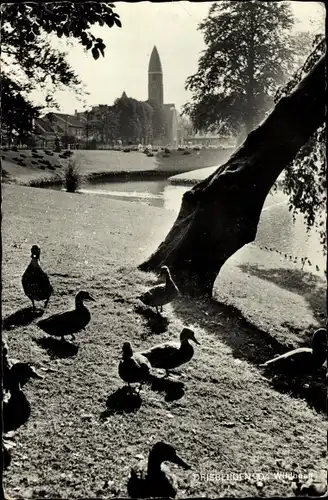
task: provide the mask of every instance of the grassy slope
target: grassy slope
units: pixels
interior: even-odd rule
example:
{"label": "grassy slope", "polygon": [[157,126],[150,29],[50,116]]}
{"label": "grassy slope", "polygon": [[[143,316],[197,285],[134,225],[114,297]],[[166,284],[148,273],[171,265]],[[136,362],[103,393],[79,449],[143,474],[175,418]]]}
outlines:
{"label": "grassy slope", "polygon": [[[192,467],[191,474],[179,470],[181,496],[226,496],[292,494],[290,480],[267,479],[260,491],[253,480],[216,482],[195,482],[193,473],[288,472],[323,471],[326,466],[326,427],[323,415],[310,408],[306,402],[275,391],[254,365],[260,354],[264,360],[271,348],[265,337],[251,338],[252,332],[238,317],[230,316],[225,307],[218,311],[213,305],[190,303],[183,298],[165,310],[170,323],[167,332],[154,335],[149,327],[150,319],[137,312],[137,297],[155,278],[136,271],[135,267],[160,241],[173,222],[161,210],[138,204],[121,202],[100,196],[94,197],[6,185],[3,190],[3,312],[5,316],[29,304],[21,289],[20,278],[27,264],[30,246],[36,242],[42,247],[41,264],[50,273],[56,292],[49,305],[48,315],[71,306],[75,292],[80,288],[88,289],[98,301],[90,306],[93,318],[86,331],[78,337],[79,350],[75,357],[56,358],[42,340],[46,337],[33,323],[7,332],[11,357],[33,362],[37,368],[46,367],[54,371],[45,372],[46,378],[29,384],[26,389],[32,408],[30,420],[19,432],[18,446],[14,451],[13,462],[5,477],[5,485],[11,495],[73,498],[124,495],[129,471],[139,453],[146,455],[151,444],[162,439],[175,445],[179,453]],[[147,386],[142,392],[142,406],[136,413],[108,415],[105,419],[99,418],[106,408],[106,398],[122,386],[116,370],[122,342],[129,339],[139,349],[178,335],[182,324],[193,326],[202,345],[196,351],[194,359],[182,370],[185,393],[183,398],[172,402],[166,401],[163,393],[152,392]]]}
{"label": "grassy slope", "polygon": [[[30,150],[15,152],[10,150],[8,151],[1,151],[2,161],[2,167],[11,178],[16,180],[18,183],[27,185],[32,181],[46,181],[60,175],[68,160],[60,157],[58,153],[53,153],[52,156],[45,153],[44,150],[38,150],[38,154],[43,158],[33,158]],[[126,171],[136,173],[139,171],[148,171],[152,172],[156,166],[153,158],[149,158],[143,153],[131,151],[130,153],[126,153],[117,151],[100,151],[102,150],[90,151],[82,150],[74,152],[73,158],[76,158],[81,170],[82,175],[91,176],[104,174],[105,172],[110,173]],[[19,165],[18,159],[23,160],[24,166]],[[43,160],[48,160],[50,165],[45,165]]]}

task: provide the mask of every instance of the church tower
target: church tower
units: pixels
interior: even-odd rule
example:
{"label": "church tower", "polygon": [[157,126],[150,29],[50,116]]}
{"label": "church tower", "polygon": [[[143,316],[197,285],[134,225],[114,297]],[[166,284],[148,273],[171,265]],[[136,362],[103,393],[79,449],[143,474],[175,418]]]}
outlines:
{"label": "church tower", "polygon": [[149,63],[148,72],[148,100],[153,101],[163,108],[163,76],[162,67],[159,55],[156,46],[154,46],[150,59]]}

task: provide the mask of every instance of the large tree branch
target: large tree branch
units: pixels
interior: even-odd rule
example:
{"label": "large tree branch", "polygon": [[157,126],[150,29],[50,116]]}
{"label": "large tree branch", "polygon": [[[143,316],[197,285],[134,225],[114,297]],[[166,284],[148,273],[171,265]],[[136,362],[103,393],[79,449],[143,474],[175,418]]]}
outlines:
{"label": "large tree branch", "polygon": [[139,267],[143,270],[154,270],[164,264],[171,266],[174,271],[177,280],[187,287],[197,288],[202,292],[210,293],[216,277],[225,261],[242,246],[254,240],[256,236],[257,227],[265,198],[282,170],[290,164],[300,149],[323,123],[325,114],[325,59],[323,56],[313,69],[301,82],[289,96],[281,99],[264,122],[249,135],[243,144],[226,163],[210,176],[185,193],[179,215],[174,225],[164,241],[150,258]]}

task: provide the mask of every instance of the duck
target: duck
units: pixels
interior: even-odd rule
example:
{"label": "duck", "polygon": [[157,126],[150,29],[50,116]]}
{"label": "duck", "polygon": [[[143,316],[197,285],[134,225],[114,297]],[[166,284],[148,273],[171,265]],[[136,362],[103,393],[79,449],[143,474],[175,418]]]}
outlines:
{"label": "duck", "polygon": [[48,275],[42,269],[39,262],[40,258],[41,250],[38,245],[33,245],[31,248],[31,261],[24,273],[22,277],[22,284],[25,295],[31,300],[34,312],[36,310],[35,305],[35,301],[45,301],[44,306],[45,310],[47,306],[50,298],[54,290],[50,282]]}
{"label": "duck", "polygon": [[259,366],[267,369],[271,369],[278,372],[288,374],[286,373],[297,375],[305,373],[310,373],[320,368],[324,363],[326,359],[327,330],[323,328],[319,328],[313,335],[312,342],[312,348],[303,347],[292,350],[269,360]]}
{"label": "duck", "polygon": [[37,322],[37,326],[47,334],[53,336],[59,336],[64,340],[64,336],[71,335],[72,340],[76,340],[74,334],[82,330],[83,331],[90,321],[91,315],[84,303],[84,301],[91,301],[95,302],[95,299],[86,291],[80,291],[76,294],[75,301],[75,309],[61,313],[56,314]]}
{"label": "duck", "polygon": [[177,286],[173,280],[169,268],[166,266],[162,266],[160,276],[165,278],[165,283],[160,284],[153,287],[139,297],[140,300],[147,306],[156,307],[156,312],[163,311],[163,306],[171,302],[176,299],[179,294],[179,290]]}
{"label": "duck", "polygon": [[119,375],[122,380],[127,383],[130,391],[132,390],[130,384],[133,383],[140,382],[138,393],[140,392],[143,383],[149,379],[151,367],[150,363],[146,357],[139,353],[134,353],[130,342],[125,342],[122,347],[122,358],[119,363],[118,369]]}
{"label": "duck", "polygon": [[168,376],[170,370],[178,367],[190,361],[194,354],[194,347],[188,342],[191,340],[200,346],[200,342],[196,339],[194,331],[190,328],[184,327],[180,334],[180,342],[170,341],[156,345],[146,351],[142,352],[141,354],[148,359],[152,367],[164,369],[166,370],[166,376]]}
{"label": "duck", "polygon": [[133,467],[129,478],[127,488],[129,496],[133,498],[151,498],[155,497],[170,498],[174,498],[177,493],[177,480],[175,476],[167,465],[162,463],[166,461],[174,463],[182,467],[186,470],[190,470],[190,466],[178,456],[174,447],[163,442],[157,442],[152,448],[149,454],[148,462],[141,462],[139,466]]}
{"label": "duck", "polygon": [[22,388],[31,378],[42,379],[45,378],[36,372],[35,368],[29,363],[18,362],[11,367],[9,375],[8,388],[9,397],[5,397],[3,404],[3,429],[5,433],[15,430],[26,422],[30,415],[31,410],[29,402],[22,390]]}

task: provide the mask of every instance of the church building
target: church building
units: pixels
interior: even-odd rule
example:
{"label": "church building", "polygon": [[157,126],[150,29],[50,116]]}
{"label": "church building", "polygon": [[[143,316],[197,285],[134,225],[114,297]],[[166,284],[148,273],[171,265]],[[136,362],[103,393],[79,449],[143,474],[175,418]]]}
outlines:
{"label": "church building", "polygon": [[163,73],[161,62],[157,48],[154,46],[150,57],[148,69],[148,100],[155,103],[164,111],[165,119],[165,133],[164,138],[154,137],[153,143],[160,145],[169,145],[172,147],[177,147],[178,143],[178,134],[179,114],[175,107],[175,104],[170,103],[168,104],[164,104]]}

